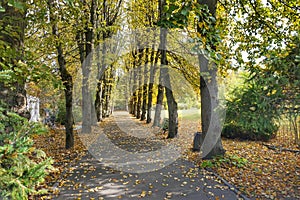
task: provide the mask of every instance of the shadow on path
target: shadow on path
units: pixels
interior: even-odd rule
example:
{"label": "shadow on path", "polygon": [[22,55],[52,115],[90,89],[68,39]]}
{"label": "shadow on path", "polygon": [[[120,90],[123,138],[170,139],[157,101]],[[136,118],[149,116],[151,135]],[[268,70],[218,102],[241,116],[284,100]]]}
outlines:
{"label": "shadow on path", "polygon": [[[114,115],[114,117],[106,120],[101,132],[98,137],[89,147],[89,153],[73,166],[68,168],[62,179],[55,185],[60,192],[57,196],[52,196],[52,199],[153,199],[157,200],[170,199],[188,199],[192,200],[223,199],[233,200],[239,198],[233,189],[223,183],[210,173],[197,167],[192,163],[180,158],[173,159],[166,156],[163,158],[169,158],[168,162],[154,162],[155,158],[148,158],[139,157],[139,155],[147,155],[152,152],[164,152],[166,144],[152,136],[148,131],[141,133],[145,128],[140,125],[127,123],[131,121],[130,116],[121,112]],[[113,144],[115,149],[108,149],[107,138]],[[140,159],[133,165],[131,160],[131,155],[138,156],[134,159]],[[124,157],[116,151],[122,151],[131,152]],[[138,166],[142,169],[139,173],[134,172]],[[138,132],[145,135],[142,137],[136,137]],[[147,170],[148,165],[152,167],[151,170]],[[134,133],[134,129],[139,131]],[[169,151],[169,156],[173,156]],[[127,165],[123,163],[127,163],[123,161],[128,161]]]}

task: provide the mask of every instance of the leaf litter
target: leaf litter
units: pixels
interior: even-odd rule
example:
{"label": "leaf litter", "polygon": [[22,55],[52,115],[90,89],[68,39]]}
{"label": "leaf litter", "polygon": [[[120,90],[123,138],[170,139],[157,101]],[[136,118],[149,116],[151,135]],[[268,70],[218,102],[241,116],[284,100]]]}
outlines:
{"label": "leaf litter", "polygon": [[[270,150],[260,142],[222,139],[223,146],[226,150],[226,155],[236,155],[241,158],[245,158],[248,162],[245,166],[241,167],[234,166],[229,163],[224,163],[219,166],[213,166],[211,169],[231,184],[235,185],[241,192],[254,199],[283,199],[287,198],[296,199],[300,199],[300,163],[299,154],[287,151],[281,152]],[[65,131],[57,129],[51,131],[47,134],[34,138],[36,147],[45,151],[48,156],[54,158],[54,166],[56,170],[52,171],[47,177],[46,182],[40,187],[49,189],[49,192],[54,194],[59,192],[50,189],[59,180],[59,187],[70,185],[74,186],[76,183],[64,181],[63,177],[68,175],[63,173],[67,166],[77,161],[86,154],[88,144],[93,144],[98,133],[95,134],[95,138],[91,137],[79,136],[77,132],[74,133],[75,139],[75,146],[67,151],[64,147],[65,137]],[[200,122],[185,120],[180,122],[179,131],[179,137],[176,138],[176,144],[180,146],[182,151],[182,158],[193,162],[200,166],[203,162],[198,152],[191,152],[193,141],[194,133],[200,130]],[[167,144],[171,141],[166,139],[166,134],[157,128],[152,128],[158,140]],[[194,176],[198,173],[200,168],[191,168],[185,175],[190,178],[192,184]],[[151,196],[153,187],[152,183],[147,191],[141,191],[139,198],[147,196]],[[76,167],[70,167],[69,170],[76,174]],[[172,193],[166,193],[166,200],[172,197]],[[150,125],[136,121],[149,129]],[[124,175],[123,184],[127,186],[126,175]],[[102,189],[102,185],[100,187],[89,189],[94,191]],[[94,170],[92,166],[88,166],[87,171]],[[209,172],[207,178],[216,179],[215,175],[210,177]],[[47,196],[40,196],[39,199],[47,199]],[[273,143],[279,143],[275,137]],[[174,179],[180,181],[180,177],[174,177]],[[183,181],[182,185],[189,184]],[[135,182],[139,185],[139,179]],[[76,187],[84,187],[81,184]],[[167,187],[165,182],[162,186]],[[195,190],[202,189],[195,187]],[[182,192],[182,196],[187,195]],[[110,123],[105,123],[106,126]],[[122,199],[122,196],[117,197]]]}

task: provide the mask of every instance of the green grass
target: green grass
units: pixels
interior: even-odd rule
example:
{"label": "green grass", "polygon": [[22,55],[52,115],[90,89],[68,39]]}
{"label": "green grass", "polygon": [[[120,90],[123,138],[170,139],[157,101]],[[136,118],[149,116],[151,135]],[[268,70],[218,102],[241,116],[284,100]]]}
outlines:
{"label": "green grass", "polygon": [[180,119],[187,120],[191,120],[193,121],[200,120],[201,117],[200,110],[196,109],[192,109],[188,110],[180,110],[178,111],[179,117]]}

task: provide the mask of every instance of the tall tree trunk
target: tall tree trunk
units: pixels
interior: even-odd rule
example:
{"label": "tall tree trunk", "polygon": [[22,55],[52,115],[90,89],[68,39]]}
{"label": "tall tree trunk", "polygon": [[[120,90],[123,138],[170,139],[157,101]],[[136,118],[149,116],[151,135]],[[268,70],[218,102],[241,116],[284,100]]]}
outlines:
{"label": "tall tree trunk", "polygon": [[[166,41],[162,38],[163,36],[163,30],[161,30],[160,35],[160,45],[159,50],[161,55],[160,56],[161,60],[160,73],[157,98],[157,103],[156,105],[154,121],[153,126],[158,126],[160,125],[161,117],[161,111],[163,102],[164,86],[164,72],[163,67],[165,67],[161,65],[166,65],[166,59],[165,57],[164,59],[162,54],[164,49],[163,46]],[[164,13],[163,9],[166,4],[166,0],[160,0],[159,3],[159,18],[162,19],[164,18]],[[165,63],[162,63],[163,62]]]}
{"label": "tall tree trunk", "polygon": [[145,120],[146,118],[147,99],[147,95],[148,91],[147,88],[149,77],[148,67],[149,61],[149,49],[148,47],[145,51],[145,63],[143,75],[144,75],[143,91],[142,100],[142,108],[141,121]]}
{"label": "tall tree trunk", "polygon": [[128,92],[130,97],[128,97],[129,101],[129,106],[128,104],[129,109],[129,113],[133,115],[134,114],[133,99],[133,88],[131,86],[133,85],[132,81],[133,83],[133,79],[134,73],[131,69],[130,74],[130,75],[127,87]]}
{"label": "tall tree trunk", "polygon": [[[64,86],[65,99],[66,111],[65,121],[66,139],[65,145],[66,149],[72,148],[74,145],[73,122],[74,123],[72,111],[73,93],[73,82],[71,74],[67,71],[66,67],[66,63],[64,55],[62,46],[60,42],[56,43],[56,48],[58,57],[58,61],[61,78]],[[49,0],[48,3],[49,8],[50,12],[50,21],[53,23],[52,28],[52,34],[57,38],[57,42],[60,38],[56,21],[56,18],[53,13],[53,8],[55,7],[54,2],[54,0]]]}
{"label": "tall tree trunk", "polygon": [[[162,66],[161,71],[163,78],[163,82],[165,89],[168,107],[169,124],[168,127],[168,134],[167,138],[173,138],[177,136],[178,128],[178,119],[177,104],[174,97],[170,80],[169,69],[168,70],[167,49],[167,30],[165,29],[161,29],[160,32],[160,44],[161,60],[161,64]],[[161,0],[159,6],[160,15],[160,19],[164,19],[165,18],[164,7],[166,4],[166,0]]]}
{"label": "tall tree trunk", "polygon": [[107,94],[107,73],[106,70],[103,74],[103,80],[102,78],[103,85],[102,94],[100,107],[102,118],[106,118],[105,113],[105,98]]}
{"label": "tall tree trunk", "polygon": [[160,68],[160,73],[158,89],[157,100],[155,110],[155,114],[154,119],[153,126],[160,126],[161,116],[161,112],[163,103],[164,87],[162,81],[163,83],[163,75],[161,67]]}
{"label": "tall tree trunk", "polygon": [[168,134],[167,138],[173,138],[177,136],[178,128],[178,119],[177,104],[174,97],[172,90],[168,66],[167,53],[166,49],[167,35],[167,30],[165,29],[161,29],[161,33],[160,37],[161,45],[160,49],[161,53],[161,62],[162,66],[161,71],[163,78],[163,82],[165,90],[166,97],[167,99],[168,111],[169,121],[168,130]]}
{"label": "tall tree trunk", "polygon": [[[199,55],[199,60],[201,80],[200,81],[201,103],[201,110],[202,130],[203,132],[202,137],[204,142],[202,146],[202,153],[203,159],[210,159],[214,156],[219,155],[223,155],[225,152],[222,145],[221,138],[221,126],[220,119],[216,110],[219,106],[218,94],[217,75],[217,68],[215,64],[211,62],[203,55]],[[198,0],[198,3],[202,4],[207,5],[212,16],[215,16],[216,10],[217,0]],[[212,49],[216,49],[216,47],[212,47]]]}
{"label": "tall tree trunk", "polygon": [[[2,63],[9,68],[5,68],[0,65],[0,71],[9,69],[14,72],[16,67],[16,63],[23,60],[24,49],[24,38],[25,34],[24,30],[26,25],[25,17],[26,19],[26,11],[21,9],[10,6],[6,3],[2,3],[2,5],[5,9],[5,12],[0,12],[0,21],[2,29],[0,31],[1,49],[1,53],[4,53],[6,51],[11,51],[8,58],[6,52],[3,57],[0,54],[0,63]],[[10,83],[12,87],[8,86],[0,79],[0,101],[7,105],[1,105],[7,107],[7,109],[13,111],[26,118],[29,119],[30,115],[26,108],[26,98],[25,81],[27,77],[21,77],[17,80],[15,80]],[[20,2],[25,2],[24,0]]]}
{"label": "tall tree trunk", "polygon": [[[130,103],[130,93],[129,88],[127,84],[125,84],[125,110],[130,113],[131,112]],[[129,76],[127,76],[128,81],[126,82],[130,83],[131,75]]]}
{"label": "tall tree trunk", "polygon": [[111,65],[109,70],[106,71],[109,73],[107,77],[109,77],[107,82],[108,82],[107,86],[105,87],[107,87],[107,91],[105,99],[105,117],[109,117],[112,111],[111,109],[112,107],[110,105],[112,97],[112,89],[114,76],[113,71],[113,65]]}
{"label": "tall tree trunk", "polygon": [[141,113],[142,99],[142,95],[143,91],[142,82],[143,82],[142,78],[143,74],[142,76],[141,62],[142,64],[143,51],[141,48],[138,52],[138,60],[137,64],[138,63],[136,67],[137,67],[138,82],[137,85],[138,83],[137,92],[137,107],[136,118],[139,119],[141,118]]}
{"label": "tall tree trunk", "polygon": [[150,77],[148,89],[148,97],[147,114],[147,118],[146,123],[151,123],[152,119],[151,114],[152,104],[152,100],[154,80],[156,72],[158,60],[159,55],[159,51],[157,51],[156,55],[154,55],[155,53],[154,49],[155,47],[155,43],[154,45],[153,43],[152,48],[150,59],[151,66],[150,67]]}
{"label": "tall tree trunk", "polygon": [[[106,44],[107,43],[103,42],[102,46],[102,50],[101,60],[100,57],[100,52],[101,51],[97,50],[97,65],[98,69],[97,82],[98,80],[96,93],[95,106],[96,114],[98,122],[102,121],[103,105],[103,100],[102,95],[104,88],[104,82],[106,65],[105,61],[106,49]],[[97,36],[97,44],[99,45],[100,38],[100,33],[98,33]],[[106,38],[106,33],[105,35],[104,32],[102,38],[104,42]],[[104,16],[105,18],[105,14],[103,14]]]}
{"label": "tall tree trunk", "polygon": [[82,116],[83,114],[82,123],[82,132],[85,133],[90,133],[92,124],[94,124],[94,117],[91,115],[96,114],[91,110],[94,109],[91,105],[92,105],[92,99],[91,94],[89,90],[89,79],[91,68],[93,57],[92,53],[93,45],[92,47],[93,42],[94,32],[96,4],[95,0],[92,0],[91,3],[90,9],[88,14],[89,16],[89,23],[86,24],[85,31],[85,60],[83,64],[82,62],[82,72],[83,76],[82,83]]}
{"label": "tall tree trunk", "polygon": [[133,101],[133,108],[132,113],[133,111],[133,116],[137,117],[137,107],[138,91],[138,84],[137,80],[138,76],[137,69],[134,67],[136,66],[135,61],[136,57],[135,59],[135,53],[133,53],[133,67],[132,65],[133,71],[133,85],[132,89],[133,95],[132,97]]}
{"label": "tall tree trunk", "polygon": [[102,82],[101,78],[100,80],[98,79],[96,92],[95,105],[96,114],[97,120],[98,122],[102,121],[102,115],[101,112],[102,114],[101,104],[102,106],[101,100],[102,102]]}

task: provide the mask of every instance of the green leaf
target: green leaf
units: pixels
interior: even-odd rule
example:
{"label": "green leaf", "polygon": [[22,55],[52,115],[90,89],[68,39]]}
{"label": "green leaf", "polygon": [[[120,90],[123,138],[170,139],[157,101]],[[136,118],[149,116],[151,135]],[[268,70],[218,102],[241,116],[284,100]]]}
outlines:
{"label": "green leaf", "polygon": [[0,12],[5,12],[5,8],[4,7],[3,8],[1,4],[0,7]]}
{"label": "green leaf", "polygon": [[181,11],[181,14],[185,16],[187,16],[189,11],[188,8],[184,7]]}
{"label": "green leaf", "polygon": [[177,9],[180,8],[176,5],[172,4],[171,6],[170,4],[169,11],[172,12]]}
{"label": "green leaf", "polygon": [[22,2],[14,0],[9,0],[8,5],[9,6],[14,7],[18,9],[23,10],[24,8],[24,6]]}
{"label": "green leaf", "polygon": [[73,4],[74,0],[64,0],[66,1],[68,5],[73,7],[75,5]]}

